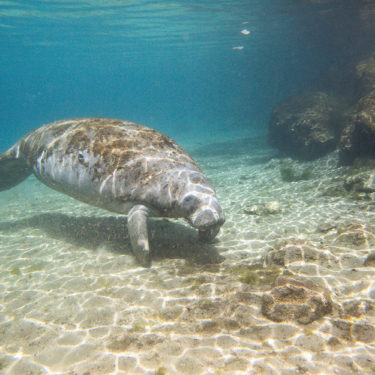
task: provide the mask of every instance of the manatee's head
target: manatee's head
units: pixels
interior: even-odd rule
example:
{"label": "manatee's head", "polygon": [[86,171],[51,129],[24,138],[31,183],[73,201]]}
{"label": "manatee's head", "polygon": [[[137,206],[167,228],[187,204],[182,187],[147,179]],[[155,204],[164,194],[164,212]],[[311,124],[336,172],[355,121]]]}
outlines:
{"label": "manatee's head", "polygon": [[193,227],[199,229],[199,238],[204,241],[210,241],[216,236],[225,220],[223,211],[215,196],[214,195],[204,194],[196,192],[190,192],[185,196],[181,202],[181,206],[188,212],[186,218]]}
{"label": "manatee's head", "polygon": [[176,206],[176,211],[180,217],[184,217],[193,227],[199,230],[199,236],[201,240],[208,241],[214,238],[225,221],[224,213],[216,197],[215,191],[205,176],[199,171],[194,170],[192,171],[187,170],[179,174],[179,178],[173,182],[177,184],[182,188],[176,190],[175,202]]}

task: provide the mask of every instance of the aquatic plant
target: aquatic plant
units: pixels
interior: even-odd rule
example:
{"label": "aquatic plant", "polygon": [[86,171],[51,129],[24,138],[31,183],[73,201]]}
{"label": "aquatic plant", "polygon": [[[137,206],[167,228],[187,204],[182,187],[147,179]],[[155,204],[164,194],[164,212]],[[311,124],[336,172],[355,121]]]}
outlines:
{"label": "aquatic plant", "polygon": [[196,290],[197,289],[203,284],[207,282],[207,280],[205,276],[199,276],[195,278],[190,278],[190,281],[193,281],[193,283],[191,287],[192,290]]}
{"label": "aquatic plant", "polygon": [[13,266],[10,270],[10,274],[16,276],[20,276],[22,273],[19,267],[14,266],[14,268]]}
{"label": "aquatic plant", "polygon": [[238,275],[238,279],[241,283],[257,286],[270,285],[274,282],[281,272],[280,268],[275,267],[267,268],[263,267],[263,265],[259,264],[252,265],[240,265],[229,268],[229,272],[232,274]]}
{"label": "aquatic plant", "polygon": [[146,327],[146,324],[141,322],[135,322],[132,326],[132,330],[136,332],[141,332],[145,331]]}
{"label": "aquatic plant", "polygon": [[256,271],[244,270],[240,273],[239,280],[243,283],[253,285],[258,285],[259,283],[260,278],[259,275],[257,275]]}
{"label": "aquatic plant", "polygon": [[161,367],[157,369],[155,373],[155,375],[166,375],[167,373],[166,374],[166,369],[163,367]]}
{"label": "aquatic plant", "polygon": [[299,173],[295,171],[292,167],[287,167],[283,166],[285,167],[280,167],[280,169],[281,179],[285,182],[293,182],[312,179],[313,177],[312,169],[309,167],[305,168],[302,172]]}

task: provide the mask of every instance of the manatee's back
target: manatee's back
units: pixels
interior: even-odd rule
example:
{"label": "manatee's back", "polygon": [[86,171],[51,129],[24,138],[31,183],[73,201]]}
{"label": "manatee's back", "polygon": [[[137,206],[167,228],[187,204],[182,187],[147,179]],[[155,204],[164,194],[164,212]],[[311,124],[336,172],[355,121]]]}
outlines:
{"label": "manatee's back", "polygon": [[[154,130],[139,124],[118,120],[102,118],[84,118],[58,121],[44,126],[33,131],[23,137],[6,155],[8,168],[2,167],[0,158],[0,175],[4,169],[6,175],[11,174],[11,163],[15,163],[18,171],[21,164],[29,175],[32,170],[40,180],[49,186],[83,201],[100,206],[102,201],[117,199],[124,201],[138,199],[137,195],[140,185],[155,184],[167,170],[183,165],[187,165],[198,168],[192,158],[170,138]],[[17,183],[14,177],[12,187]]]}

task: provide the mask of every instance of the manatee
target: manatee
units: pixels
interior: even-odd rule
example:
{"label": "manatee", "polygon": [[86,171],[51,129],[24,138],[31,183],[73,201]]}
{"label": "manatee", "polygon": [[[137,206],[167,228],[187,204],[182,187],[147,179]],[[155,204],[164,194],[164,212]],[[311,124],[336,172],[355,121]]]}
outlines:
{"label": "manatee", "polygon": [[7,151],[0,155],[0,191],[6,190],[20,183],[32,173],[42,182],[51,188],[68,195],[80,201],[118,213],[127,215],[128,230],[133,253],[140,264],[146,267],[151,266],[151,256],[148,237],[147,218],[153,216],[176,218],[185,218],[191,226],[198,229],[200,241],[211,241],[217,234],[225,219],[214,189],[191,156],[169,137],[151,128],[131,122],[97,117],[61,120],[43,126],[28,133]]}

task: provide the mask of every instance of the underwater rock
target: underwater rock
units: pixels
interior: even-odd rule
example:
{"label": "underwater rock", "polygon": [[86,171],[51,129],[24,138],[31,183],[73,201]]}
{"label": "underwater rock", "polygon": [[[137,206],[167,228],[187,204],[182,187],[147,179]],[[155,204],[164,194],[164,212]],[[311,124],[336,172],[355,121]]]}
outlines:
{"label": "underwater rock", "polygon": [[317,232],[322,233],[326,233],[331,232],[331,231],[336,229],[336,224],[332,222],[324,222],[320,224],[319,224],[316,230]]}
{"label": "underwater rock", "polygon": [[[335,183],[329,184],[321,189],[321,196],[332,197],[344,197],[348,196],[348,192],[343,185],[343,184],[342,180],[341,183]],[[324,233],[324,230],[320,230],[323,231]]]}
{"label": "underwater rock", "polygon": [[370,93],[359,100],[355,108],[354,113],[351,117],[350,125],[343,130],[340,140],[340,154],[341,162],[345,164],[351,164],[355,158],[362,157],[366,157],[375,158],[375,89],[370,92]]}
{"label": "underwater rock", "polygon": [[264,213],[267,214],[276,214],[282,212],[283,209],[280,203],[276,201],[269,201],[271,202],[266,202],[264,205]]}
{"label": "underwater rock", "polygon": [[374,148],[375,140],[375,121],[374,117],[375,109],[375,51],[370,56],[358,62],[355,67],[346,73],[345,80],[351,83],[347,91],[346,95],[350,97],[354,108],[350,110],[352,112],[348,120],[348,124],[344,128],[341,135],[339,148],[341,153],[341,161],[345,164],[350,164],[358,157],[375,157],[375,152]]}
{"label": "underwater rock", "polygon": [[295,182],[300,181],[309,180],[313,178],[313,174],[311,168],[308,167],[300,171],[290,166],[281,166],[280,169],[280,173],[282,181],[287,182]]}
{"label": "underwater rock", "polygon": [[253,205],[252,205],[245,208],[244,211],[246,214],[253,215],[261,215],[261,206],[257,204]]}
{"label": "underwater rock", "polygon": [[361,223],[353,223],[346,225],[341,225],[337,226],[337,236],[333,243],[353,249],[364,250],[375,245],[375,228],[369,225],[365,225]]}
{"label": "underwater rock", "polygon": [[369,254],[366,259],[364,263],[365,266],[371,267],[375,267],[375,252],[373,252]]}
{"label": "underwater rock", "polygon": [[375,53],[372,53],[369,57],[360,61],[355,67],[355,74],[356,84],[358,88],[359,95],[362,96],[367,95],[375,89]]}
{"label": "underwater rock", "polygon": [[202,363],[195,358],[192,358],[186,354],[184,355],[178,359],[175,366],[179,374],[199,374],[203,373],[204,369],[204,367]]}
{"label": "underwater rock", "polygon": [[336,133],[338,125],[335,122],[334,112],[338,104],[336,99],[323,92],[313,92],[294,96],[286,99],[275,107],[272,113],[269,125],[269,142],[272,146],[277,148],[289,155],[304,160],[312,160],[324,155],[335,149],[338,143]]}
{"label": "underwater rock", "polygon": [[283,209],[280,203],[276,201],[269,201],[271,202],[261,203],[257,204],[248,206],[244,210],[245,213],[251,215],[256,215],[260,216],[265,215],[282,213]]}
{"label": "underwater rock", "polygon": [[295,276],[280,276],[270,290],[263,295],[262,300],[262,312],[264,316],[273,321],[279,322],[288,321],[295,321],[302,324],[308,324],[332,312],[333,304],[331,299],[327,290],[315,284],[307,279]]}
{"label": "underwater rock", "polygon": [[346,341],[357,341],[367,343],[371,343],[375,341],[375,328],[371,325],[367,323],[359,323],[355,324],[351,322],[344,320],[332,320],[333,328],[332,333],[337,337]]}
{"label": "underwater rock", "polygon": [[339,268],[339,260],[327,250],[321,250],[310,244],[302,243],[288,243],[278,246],[274,249],[267,252],[263,259],[265,266],[268,267],[280,266],[284,267],[296,262],[300,262],[318,264],[326,268],[333,269]]}
{"label": "underwater rock", "polygon": [[361,316],[372,315],[370,316],[375,316],[375,302],[374,302],[370,300],[363,299],[359,300],[358,299],[354,299],[354,300],[344,302],[342,308],[343,306],[343,317],[347,319],[351,317],[360,318]]}
{"label": "underwater rock", "polygon": [[[330,197],[342,197],[353,200],[361,201],[368,200],[375,200],[375,169],[364,171],[360,171],[370,167],[372,164],[372,160],[357,159],[353,165],[352,170],[348,170],[348,175],[337,176],[322,186],[320,195]],[[373,162],[375,168],[375,159]]]}
{"label": "underwater rock", "polygon": [[360,323],[358,324],[354,324],[352,329],[355,340],[358,341],[366,343],[373,343],[375,340],[375,327],[372,325],[364,323]]}
{"label": "underwater rock", "polygon": [[114,336],[115,337],[110,337],[109,340],[108,344],[106,345],[109,350],[114,352],[135,351],[144,347],[144,346],[140,339],[139,335],[137,335],[127,334],[120,337]]}
{"label": "underwater rock", "polygon": [[366,171],[368,172],[363,172],[352,176],[348,176],[345,180],[344,185],[347,190],[352,191],[358,192],[371,193],[375,192],[375,171]]}

